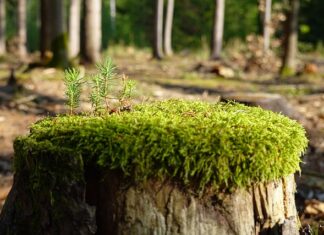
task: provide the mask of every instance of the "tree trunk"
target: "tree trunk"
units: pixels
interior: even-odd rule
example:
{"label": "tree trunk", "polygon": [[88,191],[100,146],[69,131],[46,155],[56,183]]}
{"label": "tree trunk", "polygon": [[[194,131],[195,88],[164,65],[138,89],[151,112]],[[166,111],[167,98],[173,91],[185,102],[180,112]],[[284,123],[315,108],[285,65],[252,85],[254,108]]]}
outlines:
{"label": "tree trunk", "polygon": [[41,0],[41,7],[40,5],[41,13],[40,11],[41,19],[40,39],[40,42],[41,59],[44,60],[46,59],[46,55],[48,51],[52,51],[51,50],[51,23],[53,20],[52,15],[51,4],[51,0]]}
{"label": "tree trunk", "polygon": [[264,14],[265,8],[264,10],[265,4],[265,0],[258,0],[258,11],[257,24],[258,34],[262,35],[264,30]]}
{"label": "tree trunk", "polygon": [[155,11],[155,23],[154,38],[153,53],[153,57],[157,59],[161,59],[164,57],[163,50],[163,18],[164,0],[156,0]]}
{"label": "tree trunk", "polygon": [[112,39],[114,35],[116,30],[116,0],[110,0],[110,13],[111,23]]}
{"label": "tree trunk", "polygon": [[264,24],[263,36],[264,42],[264,52],[267,53],[270,47],[271,28],[271,9],[272,1],[270,0],[266,0],[265,3],[265,8]]}
{"label": "tree trunk", "polygon": [[6,52],[6,39],[5,35],[6,21],[6,10],[5,1],[7,0],[0,0],[0,56],[3,56]]}
{"label": "tree trunk", "polygon": [[172,27],[173,23],[174,7],[174,0],[168,0],[166,16],[165,28],[164,35],[164,51],[166,56],[170,56],[173,54],[172,45]]}
{"label": "tree trunk", "polygon": [[223,37],[224,22],[225,6],[225,0],[215,0],[216,6],[215,10],[214,23],[213,33],[212,42],[212,48],[211,59],[216,60],[220,58],[221,54]]}
{"label": "tree trunk", "polygon": [[26,57],[27,53],[26,42],[27,44],[27,39],[26,20],[26,0],[18,0],[18,54],[20,58],[20,59],[24,60]]}
{"label": "tree trunk", "polygon": [[290,0],[290,8],[288,13],[287,14],[287,21],[285,37],[284,42],[284,51],[281,72],[281,74],[286,76],[290,76],[295,74],[296,72],[296,56],[297,52],[298,34],[298,16],[300,3],[299,0]]}
{"label": "tree trunk", "polygon": [[101,39],[101,1],[99,0],[85,0],[85,50],[84,54],[85,58],[86,61],[92,63],[96,62],[100,59]]}
{"label": "tree trunk", "polygon": [[70,9],[69,28],[69,57],[72,58],[77,57],[80,51],[80,34],[81,6],[81,1],[79,0],[71,0],[70,3]]}
{"label": "tree trunk", "polygon": [[53,54],[53,57],[50,63],[51,66],[58,67],[62,67],[64,68],[68,66],[68,42],[67,35],[64,18],[64,0],[55,0],[51,2],[53,16],[52,27],[52,35],[51,46]]}

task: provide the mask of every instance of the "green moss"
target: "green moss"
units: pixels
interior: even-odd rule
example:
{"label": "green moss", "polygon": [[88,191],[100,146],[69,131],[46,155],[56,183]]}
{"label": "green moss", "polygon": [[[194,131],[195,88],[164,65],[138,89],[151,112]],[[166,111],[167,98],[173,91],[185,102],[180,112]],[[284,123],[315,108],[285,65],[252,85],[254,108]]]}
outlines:
{"label": "green moss", "polygon": [[[70,157],[77,157],[82,156],[82,162],[86,165],[95,163],[101,167],[122,170],[125,175],[140,181],[152,177],[166,177],[174,179],[185,185],[192,185],[200,189],[210,186],[217,188],[230,188],[234,186],[247,186],[255,183],[277,179],[300,170],[299,166],[301,153],[305,150],[307,143],[304,129],[296,122],[279,114],[259,108],[246,106],[234,103],[223,103],[209,104],[202,102],[196,102],[173,100],[135,106],[131,112],[125,112],[104,116],[65,116],[46,119],[33,125],[29,136],[16,140],[15,149],[16,153],[15,162],[15,168],[17,172],[32,161],[43,161],[38,152],[45,148],[49,148],[55,152],[70,151]],[[35,149],[40,149],[34,154],[30,155]],[[51,164],[44,167],[51,168]],[[58,173],[63,169],[57,169]]]}
{"label": "green moss", "polygon": [[24,214],[16,216],[15,227],[8,229],[14,234],[44,234],[43,230],[49,223],[48,218],[50,218],[50,225],[52,230],[54,229],[59,230],[54,234],[61,234],[59,228],[62,227],[62,221],[69,220],[76,207],[82,203],[82,195],[78,197],[78,187],[84,187],[85,183],[84,176],[84,169],[83,160],[80,154],[71,149],[54,146],[50,141],[36,141],[31,138],[20,137],[16,139],[14,144],[16,157],[15,161],[16,177],[18,181],[20,193],[18,202],[14,204],[15,211],[22,212],[29,210],[28,217]]}

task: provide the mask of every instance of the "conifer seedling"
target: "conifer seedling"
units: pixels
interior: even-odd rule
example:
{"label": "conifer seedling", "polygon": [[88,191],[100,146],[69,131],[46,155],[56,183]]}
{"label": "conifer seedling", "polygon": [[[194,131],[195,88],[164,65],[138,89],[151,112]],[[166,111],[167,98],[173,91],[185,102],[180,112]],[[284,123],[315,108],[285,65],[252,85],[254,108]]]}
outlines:
{"label": "conifer seedling", "polygon": [[124,75],[123,74],[122,79],[123,85],[118,98],[120,103],[122,107],[122,108],[126,108],[123,106],[128,106],[127,102],[130,100],[134,92],[136,85],[135,81],[131,80],[130,80]]}
{"label": "conifer seedling", "polygon": [[[118,107],[118,110],[129,110],[130,106],[129,101],[135,89],[135,82],[127,79],[125,75],[121,77],[115,73],[116,68],[113,64],[112,60],[109,58],[98,64],[97,65],[97,73],[91,75],[89,80],[91,88],[90,95],[89,97],[95,114],[103,114],[105,110],[109,113],[113,110],[110,106],[109,101],[110,99],[114,99],[119,101],[121,107]],[[65,71],[64,81],[66,88],[65,92],[67,99],[67,105],[69,109],[70,114],[73,114],[74,109],[78,108],[80,103],[81,88],[84,78],[80,73],[80,69],[71,68],[66,70]],[[116,88],[115,91],[111,88]],[[120,86],[122,88],[118,90]]]}
{"label": "conifer seedling", "polygon": [[75,109],[79,107],[80,103],[81,87],[82,89],[83,78],[80,73],[80,70],[74,68],[70,68],[65,70],[64,79],[64,81],[66,88],[65,94],[67,98],[67,105],[69,109],[71,115]]}
{"label": "conifer seedling", "polygon": [[[97,67],[98,73],[94,75],[90,78],[91,86],[90,100],[95,113],[99,113],[104,110],[104,105],[107,111],[112,108],[109,105],[109,100],[114,99],[119,100],[121,106],[120,109],[123,109],[128,100],[130,99],[135,88],[135,82],[127,79],[125,75],[120,78],[116,73],[116,68],[113,64],[112,60],[109,58],[103,61],[102,63],[98,63],[96,67]],[[122,87],[120,91],[116,92],[120,84]],[[112,88],[116,87],[115,93]]]}

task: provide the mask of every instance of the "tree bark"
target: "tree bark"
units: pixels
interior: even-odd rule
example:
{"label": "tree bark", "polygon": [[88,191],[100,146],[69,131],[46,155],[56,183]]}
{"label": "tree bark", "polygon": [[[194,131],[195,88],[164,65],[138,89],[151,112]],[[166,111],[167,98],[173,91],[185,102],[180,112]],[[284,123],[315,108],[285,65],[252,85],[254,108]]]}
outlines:
{"label": "tree bark", "polygon": [[101,39],[102,35],[101,34],[101,1],[99,0],[85,0],[85,50],[84,55],[86,62],[88,62],[92,63],[96,62],[100,59]]}
{"label": "tree bark", "polygon": [[225,6],[225,0],[215,0],[215,10],[214,23],[212,41],[212,46],[211,59],[216,60],[220,58],[221,54],[223,37],[224,22]]}
{"label": "tree bark", "polygon": [[[245,189],[237,189],[229,193],[207,193],[199,198],[191,192],[185,190],[174,182],[166,181],[150,180],[140,183],[135,183],[124,176],[121,172],[107,171],[99,173],[98,169],[88,169],[84,179],[74,180],[69,172],[74,172],[82,166],[82,161],[72,160],[72,156],[44,156],[45,160],[39,165],[44,167],[47,163],[56,164],[62,168],[69,167],[71,171],[64,171],[59,175],[49,177],[47,171],[41,172],[41,177],[47,177],[48,183],[40,191],[35,191],[29,181],[31,173],[27,169],[16,174],[13,187],[7,199],[0,217],[0,234],[29,234],[74,234],[149,235],[153,234],[160,235],[194,235],[198,234],[233,235],[241,234],[248,235],[266,234],[271,235],[298,235],[298,215],[295,205],[294,194],[296,190],[294,176],[290,175],[281,179],[266,183],[259,183]],[[55,197],[53,205],[48,190],[61,198]],[[59,179],[55,177],[63,177]]]}
{"label": "tree bark", "polygon": [[258,13],[257,24],[258,34],[262,35],[264,30],[264,12],[265,0],[258,0]]}
{"label": "tree bark", "polygon": [[81,1],[79,0],[71,0],[70,2],[70,6],[69,31],[69,57],[72,58],[77,57],[80,51],[80,30],[81,10]]}
{"label": "tree bark", "polygon": [[97,205],[97,234],[125,234],[144,235],[159,234],[172,235],[177,234],[188,235],[205,234],[230,235],[243,234],[248,235],[267,234],[298,235],[298,217],[294,200],[295,184],[293,175],[274,182],[258,184],[246,189],[238,189],[230,194],[211,194],[198,198],[180,188],[173,183],[150,180],[146,183],[134,184],[124,180],[116,174],[108,174],[100,182],[96,191],[92,187],[88,192],[88,200]]}
{"label": "tree bark", "polygon": [[294,75],[296,71],[296,56],[297,52],[298,34],[298,16],[300,4],[299,0],[289,0],[290,6],[290,8],[287,14],[287,21],[285,37],[284,42],[284,51],[282,63],[281,73],[284,75]]}
{"label": "tree bark", "polygon": [[155,21],[154,38],[153,53],[153,57],[157,59],[161,59],[164,57],[163,50],[163,18],[164,4],[164,0],[156,0],[155,3],[156,3],[155,8]]}
{"label": "tree bark", "polygon": [[172,28],[173,24],[174,6],[174,0],[168,0],[166,16],[165,28],[164,33],[164,51],[166,56],[170,56],[173,54],[172,45]]}
{"label": "tree bark", "polygon": [[26,57],[27,53],[26,42],[27,44],[27,39],[26,20],[26,0],[18,0],[18,54],[19,56],[23,61]]}
{"label": "tree bark", "polygon": [[5,35],[6,23],[6,10],[5,1],[7,0],[0,0],[0,56],[3,56],[6,52],[6,39]]}
{"label": "tree bark", "polygon": [[46,59],[46,53],[51,50],[51,23],[53,21],[52,17],[51,4],[51,0],[41,0],[41,4],[40,8],[41,12],[40,11],[41,19],[40,38],[40,43],[41,59],[44,60]]}
{"label": "tree bark", "polygon": [[53,0],[55,1],[51,1],[52,11],[53,16],[52,25],[52,31],[51,46],[53,54],[53,57],[50,63],[51,66],[58,67],[64,67],[62,68],[68,67],[68,41],[64,18],[64,0]]}
{"label": "tree bark", "polygon": [[[30,183],[32,173],[27,165],[25,169],[14,175],[14,182],[0,215],[0,234],[44,235],[42,234],[53,235],[64,234],[71,235],[90,235],[95,234],[96,230],[95,208],[87,204],[85,200],[85,180],[81,179],[77,180],[70,177],[72,172],[76,169],[80,169],[80,162],[72,159],[70,155],[60,155],[59,157],[47,149],[44,149],[44,157],[47,162],[38,163],[43,167],[47,164],[54,164],[60,169],[66,168],[68,171],[54,177],[47,170],[40,172],[39,178],[47,180],[48,184],[42,185],[40,190],[33,187]],[[54,192],[59,192],[61,198],[53,197]]]}
{"label": "tree bark", "polygon": [[270,46],[271,28],[271,10],[272,0],[266,0],[265,3],[265,13],[263,25],[264,25],[263,35],[264,43],[264,51],[266,54],[269,50]]}
{"label": "tree bark", "polygon": [[116,29],[116,0],[110,0],[110,10],[111,26],[112,33],[113,35],[111,36],[114,36]]}

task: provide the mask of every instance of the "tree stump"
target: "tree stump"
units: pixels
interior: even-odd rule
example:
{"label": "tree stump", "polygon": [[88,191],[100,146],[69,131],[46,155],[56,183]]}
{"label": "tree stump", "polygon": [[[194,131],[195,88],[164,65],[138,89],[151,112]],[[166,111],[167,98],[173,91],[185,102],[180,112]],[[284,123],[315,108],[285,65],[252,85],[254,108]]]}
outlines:
{"label": "tree stump", "polygon": [[15,175],[14,184],[0,217],[0,234],[132,234],[136,235],[155,234],[216,234],[280,234],[289,235],[298,234],[299,224],[294,200],[295,186],[293,173],[299,169],[300,155],[305,149],[307,142],[304,129],[297,123],[284,116],[257,108],[231,103],[208,104],[201,102],[190,102],[172,100],[137,106],[129,112],[123,112],[105,116],[69,116],[49,118],[35,124],[28,136],[18,138],[15,142]]}
{"label": "tree stump", "polygon": [[159,235],[166,234],[172,235],[176,234],[191,235],[208,234],[212,235],[251,234],[283,234],[290,235],[299,234],[298,217],[294,201],[295,185],[294,176],[290,175],[281,179],[268,183],[257,184],[247,189],[238,189],[231,193],[210,194],[200,198],[189,192],[184,191],[181,187],[171,182],[164,182],[151,180],[143,184],[130,185],[129,181],[123,180],[118,175],[109,173],[98,186],[98,191],[90,197],[93,204],[97,206],[97,221],[98,229],[97,234],[139,234],[148,235],[155,234]]}

